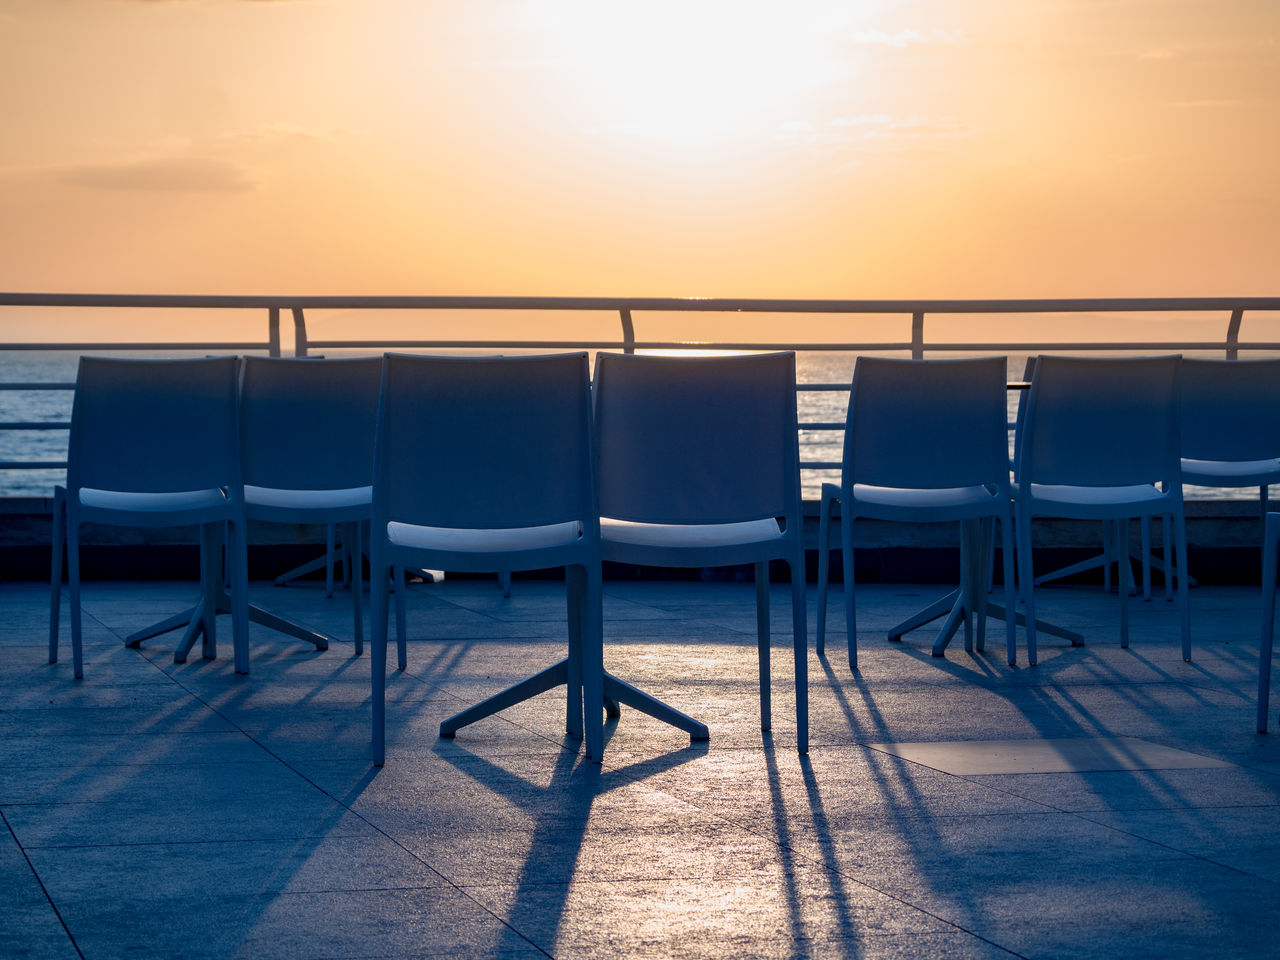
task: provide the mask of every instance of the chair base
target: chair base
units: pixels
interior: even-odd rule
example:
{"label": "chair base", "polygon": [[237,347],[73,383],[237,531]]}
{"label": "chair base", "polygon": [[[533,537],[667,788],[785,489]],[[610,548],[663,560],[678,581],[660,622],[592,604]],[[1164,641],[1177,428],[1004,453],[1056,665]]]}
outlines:
{"label": "chair base", "polygon": [[[566,686],[570,683],[569,660],[565,658],[526,679],[447,719],[440,724],[439,733],[440,738],[453,739],[459,729],[560,686]],[[604,697],[603,706],[609,716],[615,718],[620,715],[620,705],[624,704],[684,731],[690,734],[691,741],[705,741],[709,739],[709,730],[705,725],[611,674],[605,672],[604,677]],[[580,738],[582,731],[569,729],[569,734]]]}
{"label": "chair base", "polygon": [[[204,630],[207,636],[205,605],[203,600],[194,607],[127,635],[125,645],[136,649],[143,641],[185,627],[189,628],[174,655],[174,663],[184,663],[196,637]],[[299,625],[266,608],[253,604],[249,604],[249,617],[251,621],[312,644],[319,651],[327,650],[331,641],[337,642],[335,638]],[[231,613],[230,596],[223,590],[219,590],[215,600],[213,615]],[[210,653],[205,653],[206,659],[214,659]]]}

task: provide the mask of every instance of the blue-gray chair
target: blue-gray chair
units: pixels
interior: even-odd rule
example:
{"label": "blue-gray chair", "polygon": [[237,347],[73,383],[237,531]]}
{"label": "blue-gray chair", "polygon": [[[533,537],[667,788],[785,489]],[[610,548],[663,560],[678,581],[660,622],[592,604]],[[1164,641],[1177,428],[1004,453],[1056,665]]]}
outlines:
{"label": "blue-gray chair", "polygon": [[173,657],[181,663],[199,636],[205,658],[216,656],[215,615],[224,611],[221,552],[225,532],[236,673],[248,673],[248,611],[245,519],[238,434],[238,357],[169,360],[84,357],[80,359],[70,427],[67,486],[59,495],[66,515],[55,514],[53,582],[55,592],[51,619],[50,662],[57,662],[59,565],[63,535],[66,539],[74,677],[83,677],[80,554],[81,528],[88,523],[135,527],[201,526],[201,597],[195,608],[179,617],[188,627]]}
{"label": "blue-gray chair", "polygon": [[[387,354],[384,361],[373,472],[373,515],[370,540],[374,763],[385,761],[385,702],[388,592],[391,569],[404,566],[486,573],[565,567],[568,604],[568,656],[537,674],[442,722],[440,736],[453,737],[460,728],[559,685],[567,686],[566,730],[585,739],[587,757],[600,762],[603,754],[601,616],[601,568],[591,435],[591,396],[586,353],[551,356],[461,358]],[[583,698],[596,709],[583,713]]]}

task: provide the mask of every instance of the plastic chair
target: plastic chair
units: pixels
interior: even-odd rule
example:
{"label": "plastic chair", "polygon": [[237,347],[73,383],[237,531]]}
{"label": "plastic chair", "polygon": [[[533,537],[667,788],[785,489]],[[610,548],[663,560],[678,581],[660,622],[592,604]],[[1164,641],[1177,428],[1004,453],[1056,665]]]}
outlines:
{"label": "plastic chair", "polygon": [[859,357],[855,367],[846,422],[841,484],[823,484],[820,510],[817,651],[824,654],[831,520],[835,504],[840,504],[849,665],[857,670],[857,644],[853,549],[854,521],[860,517],[901,522],[961,522],[962,585],[932,652],[939,657],[961,622],[965,624],[965,649],[973,650],[975,620],[978,649],[984,648],[987,564],[984,555],[989,537],[984,527],[992,521],[1000,521],[1004,564],[1007,661],[1016,664],[1014,546],[1007,446],[1006,357],[958,360],[906,360]]}
{"label": "plastic chair", "polygon": [[[1280,402],[1280,359],[1240,360],[1184,359],[1180,379],[1181,416],[1181,468],[1183,484],[1214,487],[1259,487],[1261,515],[1267,518],[1269,505],[1268,484],[1280,483]],[[1167,529],[1164,537],[1166,548],[1169,541]]]}
{"label": "plastic chair", "polygon": [[[441,723],[440,736],[451,737],[462,727],[559,685],[568,686],[566,731],[584,739],[589,758],[600,762],[603,753],[600,553],[591,446],[591,400],[586,353],[564,355],[492,358],[429,357],[388,354],[384,363],[374,463],[371,550],[373,659],[373,752],[376,765],[385,761],[385,702],[388,588],[390,569],[407,566],[484,573],[566,567],[569,649],[567,658]],[[584,718],[582,695],[598,709]]]}
{"label": "plastic chair", "polygon": [[1268,513],[1265,520],[1264,547],[1262,569],[1262,612],[1260,636],[1257,729],[1259,733],[1267,733],[1271,666],[1273,651],[1274,621],[1277,574],[1277,554],[1280,549],[1280,513]]}
{"label": "plastic chair", "polygon": [[[1121,530],[1129,521],[1106,520],[1102,522],[1102,548],[1100,554],[1039,575],[1034,579],[1037,586],[1093,569],[1099,568],[1103,571],[1103,591],[1110,593],[1112,582],[1112,567],[1130,561],[1130,553],[1127,542],[1121,543]],[[1143,519],[1142,562],[1144,599],[1150,600],[1150,575],[1149,524]],[[1027,393],[1023,390],[1018,399],[1015,427],[1015,445],[1021,436],[1021,426],[1025,412]],[[1033,355],[1026,358],[1022,379],[1028,383],[1033,382],[1038,356]],[[1048,631],[1044,631],[1046,624],[1038,623],[1038,628],[1045,632],[1051,632],[1077,642],[1083,639],[1080,635],[1052,627]]]}
{"label": "plastic chair", "polygon": [[[343,531],[342,541],[350,549],[355,652],[363,652],[362,580],[362,525],[371,518],[373,449],[383,358],[315,359],[245,357],[241,383],[241,440],[246,514],[249,520],[274,523],[338,525]],[[300,626],[260,607],[251,606],[250,619],[326,649],[331,638]],[[400,667],[404,669],[404,643],[400,643]]]}
{"label": "plastic chair", "polygon": [[[799,480],[794,353],[694,358],[679,358],[599,353],[595,377],[597,452],[599,467],[602,556],[606,561],[668,567],[706,567],[752,563],[755,567],[761,722],[763,731],[771,727],[768,563],[775,558],[787,562],[791,572],[798,750],[808,751],[808,692],[804,545]],[[606,695],[688,731],[693,739],[706,739],[707,727],[606,674]]]}
{"label": "plastic chair", "polygon": [[[1186,574],[1186,538],[1179,463],[1180,436],[1177,385],[1181,358],[1176,356],[1126,359],[1101,359],[1041,356],[1028,398],[1015,471],[1015,501],[1021,588],[1026,610],[1028,658],[1036,662],[1031,520],[1036,516],[1124,521],[1141,516],[1169,516],[1173,527],[1183,658],[1190,661],[1190,629]],[[1121,646],[1128,647],[1129,564],[1120,564]]]}
{"label": "plastic chair", "polygon": [[[220,611],[232,613],[235,672],[248,673],[248,614],[245,523],[237,429],[237,357],[172,360],[81,357],[70,425],[67,486],[58,493],[63,510],[56,510],[53,551],[54,598],[50,634],[50,663],[57,662],[59,588],[62,538],[66,539],[74,670],[76,679],[83,677],[82,662],[79,547],[82,525],[89,523],[136,527],[201,526],[201,599],[193,610],[180,616],[187,630],[175,653],[175,662],[183,662],[197,637],[203,636],[202,654],[211,660],[216,654],[215,618]],[[221,552],[224,527],[231,592],[228,602],[223,593]]]}

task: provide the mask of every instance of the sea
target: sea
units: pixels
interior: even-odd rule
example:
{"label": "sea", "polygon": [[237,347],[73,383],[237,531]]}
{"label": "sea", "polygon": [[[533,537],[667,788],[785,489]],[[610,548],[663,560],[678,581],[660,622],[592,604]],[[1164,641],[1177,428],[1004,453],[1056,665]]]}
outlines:
{"label": "sea", "polygon": [[[0,351],[0,461],[65,462],[68,437],[65,427],[70,417],[78,355],[72,351]],[[802,390],[798,394],[801,463],[837,462],[841,459],[842,434],[840,430],[806,428],[805,423],[843,423],[848,401],[847,392]],[[849,384],[857,353],[801,351],[797,352],[797,379],[800,384]],[[65,482],[65,468],[0,469],[0,497],[51,497],[54,485]],[[1187,499],[1251,499],[1258,494],[1249,488],[1186,487]],[[838,482],[839,470],[803,468],[802,488],[805,499],[819,499],[822,482]],[[1023,375],[1027,354],[1008,355],[1009,380],[1020,380]],[[10,429],[2,424],[19,422],[58,425],[50,429]],[[8,384],[50,384],[44,389],[7,389]],[[1012,423],[1016,409],[1017,391],[1009,391],[1009,418]],[[329,352],[329,356],[358,355],[355,351]],[[165,356],[203,355],[199,350],[188,354],[170,353]]]}

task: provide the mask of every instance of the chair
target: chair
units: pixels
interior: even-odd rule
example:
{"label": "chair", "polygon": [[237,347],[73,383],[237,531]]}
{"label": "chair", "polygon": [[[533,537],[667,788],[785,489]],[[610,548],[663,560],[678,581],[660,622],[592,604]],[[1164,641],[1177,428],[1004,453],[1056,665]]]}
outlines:
{"label": "chair", "polygon": [[972,649],[975,620],[979,650],[984,647],[987,565],[983,557],[989,538],[984,526],[999,520],[1003,547],[1007,661],[1016,664],[1014,546],[1007,445],[1006,357],[958,360],[903,360],[860,356],[855,367],[846,422],[841,483],[823,485],[820,509],[817,651],[824,654],[831,520],[835,504],[840,503],[841,528],[849,665],[857,670],[857,643],[853,548],[854,521],[860,517],[902,522],[960,521],[962,584],[932,653],[940,657],[960,622],[964,621],[966,649]]}
{"label": "chair", "polygon": [[[63,510],[54,512],[53,581],[55,589],[50,636],[50,662],[57,662],[57,592],[61,579],[62,537],[66,538],[74,675],[83,678],[82,662],[79,546],[84,523],[137,527],[201,526],[201,600],[191,612],[181,615],[188,628],[173,658],[183,663],[196,638],[202,636],[204,657],[216,656],[215,621],[218,612],[232,613],[235,672],[248,673],[248,616],[245,523],[237,429],[237,357],[172,360],[81,357],[70,425],[67,484],[57,495]],[[221,552],[224,526],[231,591],[229,603],[223,595]]]}
{"label": "chair", "polygon": [[[1037,662],[1031,520],[1037,516],[1124,521],[1141,516],[1170,516],[1174,531],[1183,658],[1190,661],[1190,628],[1186,576],[1186,538],[1179,464],[1179,414],[1177,389],[1181,357],[1106,359],[1041,356],[1027,401],[1018,448],[1014,487],[1020,580],[1026,613],[1028,658]],[[1121,563],[1119,591],[1122,647],[1128,647],[1128,598],[1131,574],[1128,563]]]}
{"label": "chair", "polygon": [[1258,702],[1256,730],[1260,733],[1267,733],[1271,666],[1273,651],[1274,622],[1277,573],[1277,553],[1280,549],[1280,513],[1268,513],[1265,520],[1264,547],[1262,569],[1262,611],[1260,636]]}
{"label": "chair", "polygon": [[[1262,518],[1268,516],[1268,484],[1280,483],[1280,402],[1280,359],[1240,360],[1184,359],[1180,376],[1182,484],[1223,488],[1258,486]],[[1166,529],[1165,544],[1170,540]]]}
{"label": "chair", "polygon": [[[382,358],[316,359],[245,357],[241,383],[241,441],[246,513],[248,520],[275,523],[335,525],[343,529],[342,541],[350,548],[355,652],[363,650],[362,583],[362,527],[371,517],[374,433],[381,380]],[[250,619],[326,649],[331,638],[293,623],[260,607],[251,606]],[[403,643],[400,648],[401,669],[405,668]]]}
{"label": "chair", "polygon": [[[566,567],[569,655],[543,671],[442,722],[439,735],[450,738],[462,727],[559,685],[568,686],[566,731],[585,740],[588,757],[599,762],[603,753],[600,555],[592,457],[590,389],[586,353],[551,356],[456,358],[389,354],[385,357],[375,446],[370,547],[372,595],[373,750],[375,765],[385,761],[385,686],[389,573],[393,567],[415,566],[464,572],[494,572]],[[598,710],[583,719],[583,694]]]}
{"label": "chair", "polygon": [[[610,562],[669,567],[706,567],[752,563],[755,567],[761,722],[763,731],[771,727],[768,563],[776,559],[787,562],[791,576],[798,751],[808,751],[808,710],[805,566],[799,475],[794,353],[692,358],[599,354],[596,362],[595,391],[602,558]],[[694,740],[707,738],[707,727],[606,674],[606,695],[688,731]]]}

